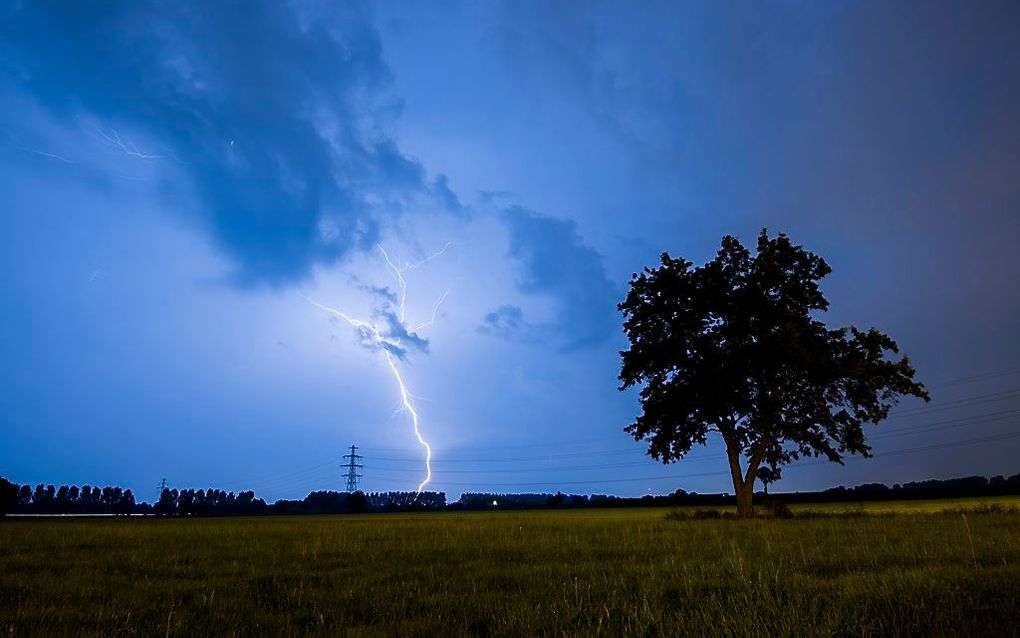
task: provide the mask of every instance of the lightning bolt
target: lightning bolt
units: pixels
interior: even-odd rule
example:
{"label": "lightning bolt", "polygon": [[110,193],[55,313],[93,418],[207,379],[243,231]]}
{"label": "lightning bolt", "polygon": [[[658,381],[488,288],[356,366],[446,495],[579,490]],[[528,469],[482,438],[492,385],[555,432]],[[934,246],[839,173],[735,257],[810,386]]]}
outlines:
{"label": "lightning bolt", "polygon": [[[340,317],[356,330],[363,345],[373,349],[381,350],[399,389],[403,409],[410,414],[414,433],[418,442],[425,449],[425,478],[417,485],[415,499],[419,496],[432,477],[431,464],[432,448],[423,436],[420,427],[420,418],[412,396],[399,370],[395,354],[404,350],[399,336],[392,336],[383,331],[387,326],[380,326],[373,322],[351,317],[341,310],[324,305],[301,294],[304,300],[314,306]],[[449,294],[449,289],[437,300],[433,306],[430,320],[410,328],[406,324],[407,283],[404,274],[408,271],[422,266],[443,254],[452,243],[448,242],[443,248],[420,262],[406,264],[399,268],[381,245],[377,247],[387,265],[396,277],[400,290],[398,301],[399,321],[404,330],[412,334],[423,328],[433,325],[439,310]]]}
{"label": "lightning bolt", "polygon": [[118,149],[128,156],[134,157],[143,160],[161,160],[166,158],[164,156],[150,153],[142,152],[132,141],[123,139],[117,130],[112,129],[108,132],[98,127],[93,127],[95,131],[97,139],[109,147]]}
{"label": "lightning bolt", "polygon": [[57,154],[47,152],[40,150],[28,148],[29,149],[22,149],[32,153],[68,164],[74,165],[78,163],[77,162]]}
{"label": "lightning bolt", "polygon": [[422,482],[417,486],[415,498],[421,493],[424,488],[431,480],[431,447],[423,437],[419,427],[419,416],[404,382],[397,367],[392,354],[388,350],[384,350],[384,355],[398,385],[400,389],[401,399],[404,407],[411,415],[414,432],[419,443],[425,448],[426,456],[425,468],[426,470],[426,476]]}

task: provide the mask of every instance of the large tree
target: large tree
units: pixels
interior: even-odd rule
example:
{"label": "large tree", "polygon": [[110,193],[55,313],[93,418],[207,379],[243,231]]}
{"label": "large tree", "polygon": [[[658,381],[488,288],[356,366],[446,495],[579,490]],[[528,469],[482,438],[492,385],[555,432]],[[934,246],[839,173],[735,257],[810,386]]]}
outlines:
{"label": "large tree", "polygon": [[707,444],[710,433],[718,433],[724,441],[740,517],[753,516],[752,497],[756,475],[778,480],[782,466],[803,456],[822,456],[841,464],[845,454],[871,455],[862,425],[883,421],[902,395],[929,398],[907,357],[895,358],[898,347],[890,337],[872,328],[864,331],[854,327],[830,329],[817,317],[829,307],[817,283],[832,271],[822,258],[792,243],[783,233],[771,239],[763,229],[754,256],[733,236],[726,236],[716,257],[702,266],[663,253],[659,267],[633,275],[626,300],[619,305],[631,348],[622,352],[621,390],[639,385],[642,413],[626,429],[636,440],[648,442],[648,454],[665,464],[685,457],[695,445]]}

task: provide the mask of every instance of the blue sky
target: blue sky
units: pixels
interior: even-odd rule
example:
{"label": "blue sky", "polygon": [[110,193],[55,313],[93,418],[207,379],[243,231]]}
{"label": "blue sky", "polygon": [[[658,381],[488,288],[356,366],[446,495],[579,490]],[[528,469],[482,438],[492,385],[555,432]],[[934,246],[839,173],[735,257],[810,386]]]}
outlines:
{"label": "blue sky", "polygon": [[700,262],[712,256],[723,233],[751,240],[762,227],[787,233],[830,261],[828,322],[876,327],[891,334],[914,361],[936,400],[924,408],[909,404],[874,433],[874,460],[791,468],[777,489],[810,489],[834,485],[1020,471],[1018,340],[1020,207],[1020,8],[1013,2],[423,3],[110,3],[70,7],[24,1],[0,4],[0,267],[0,473],[18,482],[121,484],[150,499],[161,477],[178,486],[254,489],[269,500],[340,487],[339,456],[354,442],[365,451],[365,489],[413,489],[423,474],[422,455],[383,354],[339,317],[307,303],[305,297],[362,319],[398,313],[400,284],[377,247],[382,246],[407,281],[406,320],[388,324],[396,331],[423,326],[399,363],[434,451],[434,488],[447,491],[556,491],[629,494],[729,488],[717,443],[672,467],[657,466],[622,430],[637,411],[636,395],[616,391],[621,319],[615,310],[630,275],[665,251]]}

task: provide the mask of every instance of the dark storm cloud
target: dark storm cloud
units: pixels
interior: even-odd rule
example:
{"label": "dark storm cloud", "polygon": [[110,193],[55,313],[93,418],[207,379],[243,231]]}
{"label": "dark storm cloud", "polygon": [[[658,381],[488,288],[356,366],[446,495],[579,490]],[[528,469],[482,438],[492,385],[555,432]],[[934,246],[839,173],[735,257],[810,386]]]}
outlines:
{"label": "dark storm cloud", "polygon": [[486,314],[478,328],[479,333],[500,337],[508,340],[520,337],[530,331],[530,326],[525,322],[522,309],[518,306],[510,305],[501,305],[496,309]]}
{"label": "dark storm cloud", "polygon": [[467,210],[462,204],[456,194],[450,187],[448,183],[448,177],[444,174],[439,174],[434,179],[430,185],[430,192],[433,197],[446,211],[459,214],[466,214]]}
{"label": "dark storm cloud", "polygon": [[[510,235],[509,255],[519,262],[518,285],[523,292],[550,296],[557,305],[557,317],[550,329],[567,350],[602,344],[618,326],[615,305],[619,292],[607,276],[601,254],[583,242],[574,221],[553,219],[519,206],[503,209],[500,216]],[[513,313],[500,319],[514,319]],[[519,323],[524,320],[519,314],[515,319]]]}
{"label": "dark storm cloud", "polygon": [[195,4],[132,1],[105,3],[17,3],[0,9],[0,69],[12,84],[30,92],[51,111],[62,117],[93,116],[115,131],[118,126],[140,132],[169,149],[202,202],[198,222],[234,262],[236,283],[282,285],[305,278],[315,264],[328,264],[375,240],[379,201],[399,209],[402,197],[430,194],[459,211],[459,204],[442,177],[427,186],[422,166],[404,156],[384,131],[386,118],[396,105],[381,99],[391,76],[381,57],[380,43],[361,4],[330,3],[330,10],[294,9],[282,2],[215,2]]}

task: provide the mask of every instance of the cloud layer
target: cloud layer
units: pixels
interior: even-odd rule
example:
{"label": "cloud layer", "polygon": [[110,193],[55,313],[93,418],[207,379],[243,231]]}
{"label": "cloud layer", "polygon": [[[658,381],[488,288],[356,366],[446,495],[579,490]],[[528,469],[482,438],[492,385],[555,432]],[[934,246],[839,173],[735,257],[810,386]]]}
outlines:
{"label": "cloud layer", "polygon": [[[339,3],[326,10],[293,11],[286,3],[267,1],[188,4],[140,1],[94,4],[26,3],[0,10],[0,39],[8,80],[31,93],[56,115],[92,117],[102,121],[106,136],[122,139],[118,129],[137,130],[167,149],[166,156],[189,177],[199,204],[198,223],[210,233],[216,245],[232,259],[236,283],[282,285],[306,278],[314,265],[333,263],[352,250],[375,241],[381,209],[398,210],[406,197],[432,197],[447,205],[460,206],[442,178],[427,186],[422,166],[402,154],[386,131],[387,118],[397,105],[385,98],[389,75],[373,28],[361,4]],[[139,161],[153,160],[136,154],[127,153]]]}
{"label": "cloud layer", "polygon": [[[517,284],[524,293],[550,296],[558,304],[555,322],[545,328],[554,332],[558,341],[568,350],[602,344],[617,327],[615,302],[619,292],[607,276],[601,254],[584,242],[574,221],[550,218],[518,205],[501,210],[500,218],[510,233],[509,255],[519,263]],[[504,306],[486,317],[483,327],[497,334],[506,334],[519,331],[526,325],[520,308]]]}

